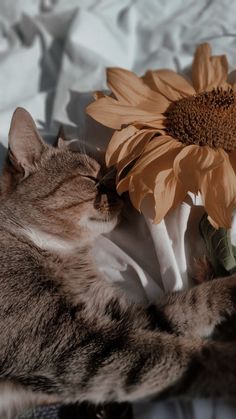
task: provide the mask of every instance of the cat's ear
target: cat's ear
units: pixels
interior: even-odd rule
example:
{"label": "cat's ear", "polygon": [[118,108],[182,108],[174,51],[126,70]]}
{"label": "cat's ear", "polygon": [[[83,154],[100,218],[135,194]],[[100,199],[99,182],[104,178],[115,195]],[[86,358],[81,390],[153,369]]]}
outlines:
{"label": "cat's ear", "polygon": [[65,139],[65,133],[63,125],[60,125],[59,132],[58,130],[57,143],[57,147],[60,148],[65,148],[66,144]]}
{"label": "cat's ear", "polygon": [[79,140],[75,138],[68,140],[70,139],[66,139],[66,136],[65,131],[63,125],[60,125],[56,141],[55,146],[60,149],[68,150],[73,151],[79,151],[77,147],[76,149],[73,145],[78,144]]}
{"label": "cat's ear", "polygon": [[60,148],[65,149],[63,150],[68,150],[73,151],[73,144],[77,143],[79,141],[75,138],[74,138],[71,140],[65,140],[64,138],[60,137],[57,140],[57,147]]}
{"label": "cat's ear", "polygon": [[57,140],[57,146],[59,149],[63,149],[67,148],[67,144],[65,140],[61,137],[60,136]]}
{"label": "cat's ear", "polygon": [[59,148],[64,148],[65,137],[65,133],[63,125],[60,125],[59,128],[56,138],[53,144],[54,147]]}
{"label": "cat's ear", "polygon": [[30,114],[24,109],[19,107],[15,111],[12,118],[10,127],[9,136],[9,150],[8,155],[9,161],[14,167],[17,172],[22,174],[24,178],[28,176],[34,170],[37,163],[40,160],[42,153],[46,146],[38,132],[35,123],[32,118]]}

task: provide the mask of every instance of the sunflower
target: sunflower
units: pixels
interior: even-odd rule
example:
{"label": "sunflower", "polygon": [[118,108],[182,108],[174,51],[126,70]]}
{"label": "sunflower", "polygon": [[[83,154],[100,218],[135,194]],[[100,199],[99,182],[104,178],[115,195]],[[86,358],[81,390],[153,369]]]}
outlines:
{"label": "sunflower", "polygon": [[155,211],[154,223],[159,223],[169,211],[183,201],[188,192],[200,195],[210,222],[216,228],[221,227],[230,228],[233,210],[236,206],[236,84],[229,84],[228,77],[228,67],[226,55],[212,56],[209,44],[204,43],[196,49],[192,67],[192,83],[176,72],[166,69],[147,72],[142,78],[127,70],[118,68],[107,69],[107,83],[113,95],[107,96],[100,92],[95,95],[96,101],[88,106],[87,113],[102,124],[116,130],[111,139],[106,152],[106,162],[108,166],[117,166],[117,190],[120,194],[128,190],[133,205],[139,210],[145,196],[151,194],[154,199]]}

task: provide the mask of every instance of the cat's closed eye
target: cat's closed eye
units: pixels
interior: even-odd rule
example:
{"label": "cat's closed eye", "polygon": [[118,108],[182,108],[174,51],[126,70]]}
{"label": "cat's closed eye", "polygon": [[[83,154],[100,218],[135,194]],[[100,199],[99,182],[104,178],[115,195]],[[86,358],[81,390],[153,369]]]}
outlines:
{"label": "cat's closed eye", "polygon": [[96,177],[89,175],[85,175],[87,176],[81,175],[84,177],[90,180],[96,185],[98,185],[100,181],[100,179]]}
{"label": "cat's closed eye", "polygon": [[88,176],[90,175],[86,176],[87,178],[95,182],[95,183],[99,182],[99,179],[93,176]]}

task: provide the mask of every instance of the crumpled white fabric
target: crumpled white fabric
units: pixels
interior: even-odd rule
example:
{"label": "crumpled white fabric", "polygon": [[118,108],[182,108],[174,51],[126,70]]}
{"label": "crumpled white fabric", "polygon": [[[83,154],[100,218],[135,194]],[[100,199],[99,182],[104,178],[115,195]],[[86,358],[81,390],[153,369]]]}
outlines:
{"label": "crumpled white fabric", "polygon": [[[50,141],[55,137],[59,123],[64,123],[68,136],[81,139],[77,146],[82,150],[88,146],[99,154],[105,149],[112,131],[99,125],[84,113],[85,106],[92,100],[91,91],[106,88],[105,71],[106,66],[121,66],[133,70],[141,75],[148,69],[167,68],[188,72],[196,45],[205,41],[210,42],[215,54],[224,53],[228,55],[231,70],[236,68],[236,4],[230,0],[192,0],[167,2],[163,0],[18,0],[0,0],[0,164],[3,164],[7,143],[7,137],[11,116],[16,106],[25,106],[36,120],[45,137]],[[191,281],[194,259],[205,252],[204,244],[199,233],[198,226],[203,210],[199,202],[190,196],[159,225],[152,225],[145,210],[145,218],[128,205],[124,218],[116,230],[107,236],[98,238],[94,251],[99,267],[108,280],[118,281],[133,299],[143,302],[153,301],[164,292],[187,287]],[[234,406],[221,402],[199,400],[192,402],[171,402],[134,405],[136,419],[167,418],[223,418],[230,419],[236,415]],[[236,216],[231,229],[231,240],[236,244]]]}

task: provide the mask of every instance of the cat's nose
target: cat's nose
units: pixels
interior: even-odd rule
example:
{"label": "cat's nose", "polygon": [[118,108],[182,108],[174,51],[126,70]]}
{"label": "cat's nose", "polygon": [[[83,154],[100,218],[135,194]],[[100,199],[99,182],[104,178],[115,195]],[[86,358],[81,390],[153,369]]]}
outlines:
{"label": "cat's nose", "polygon": [[116,205],[118,208],[119,206],[122,207],[123,205],[123,203],[116,191],[116,188],[108,182],[108,184],[106,180],[106,182],[100,181],[98,185],[97,186],[99,193],[100,201],[100,205],[105,205],[107,204],[112,205]]}

